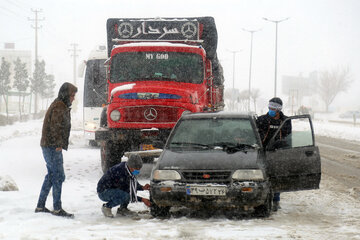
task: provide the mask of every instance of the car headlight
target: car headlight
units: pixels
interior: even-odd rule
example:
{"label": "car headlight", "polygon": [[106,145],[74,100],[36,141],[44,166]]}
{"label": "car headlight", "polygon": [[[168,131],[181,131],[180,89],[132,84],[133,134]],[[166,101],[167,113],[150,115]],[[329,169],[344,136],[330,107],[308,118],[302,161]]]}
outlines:
{"label": "car headlight", "polygon": [[264,180],[264,176],[262,170],[258,169],[246,169],[244,170],[237,170],[233,173],[232,178],[235,180]]}
{"label": "car headlight", "polygon": [[119,121],[121,116],[120,111],[118,110],[114,110],[110,113],[110,117],[112,121]]}
{"label": "car headlight", "polygon": [[177,171],[173,170],[155,170],[153,174],[153,179],[156,180],[180,180],[181,178],[180,174]]}

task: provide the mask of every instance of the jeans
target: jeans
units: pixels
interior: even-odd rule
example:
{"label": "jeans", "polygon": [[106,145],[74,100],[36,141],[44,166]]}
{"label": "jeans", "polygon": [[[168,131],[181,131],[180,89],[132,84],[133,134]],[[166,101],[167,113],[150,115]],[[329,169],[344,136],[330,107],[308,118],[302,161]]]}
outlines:
{"label": "jeans", "polygon": [[273,201],[274,202],[279,202],[280,200],[280,192],[276,192],[275,194],[274,192]]}
{"label": "jeans", "polygon": [[62,185],[65,180],[65,175],[63,165],[63,158],[62,151],[57,152],[55,147],[42,147],[43,155],[46,163],[47,171],[48,172],[43,182],[37,206],[39,208],[44,208],[45,206],[46,200],[51,188],[52,188],[53,200],[53,210],[60,210],[62,207],[61,199]]}
{"label": "jeans", "polygon": [[126,192],[119,189],[107,189],[100,193],[98,193],[99,198],[103,201],[108,202],[104,205],[109,208],[110,208],[114,207],[118,205],[122,205],[122,207],[126,207],[129,203],[130,199],[130,194]]}

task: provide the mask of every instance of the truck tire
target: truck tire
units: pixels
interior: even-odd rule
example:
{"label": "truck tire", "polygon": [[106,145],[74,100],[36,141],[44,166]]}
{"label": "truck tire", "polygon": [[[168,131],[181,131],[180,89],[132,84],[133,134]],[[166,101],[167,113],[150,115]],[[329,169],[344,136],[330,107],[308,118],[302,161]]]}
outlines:
{"label": "truck tire", "polygon": [[121,162],[121,159],[124,153],[124,151],[120,144],[116,142],[110,141],[103,141],[101,144],[100,153],[101,151],[101,166],[104,173],[110,168],[115,165]]}

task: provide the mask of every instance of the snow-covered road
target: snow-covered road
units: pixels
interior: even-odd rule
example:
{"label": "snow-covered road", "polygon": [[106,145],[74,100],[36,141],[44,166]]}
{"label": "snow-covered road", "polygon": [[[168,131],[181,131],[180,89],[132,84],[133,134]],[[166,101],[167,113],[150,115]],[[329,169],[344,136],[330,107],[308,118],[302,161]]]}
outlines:
{"label": "snow-covered road", "polygon": [[[71,136],[71,145],[69,151],[64,153],[66,180],[64,184],[62,197],[64,209],[75,214],[75,219],[65,219],[42,213],[34,214],[34,209],[46,169],[39,145],[41,125],[41,121],[31,121],[26,126],[26,134],[19,134],[23,131],[22,124],[1,128],[0,147],[0,176],[10,176],[17,184],[20,191],[6,192],[0,192],[0,239],[175,239],[327,239],[360,239],[360,201],[351,190],[346,188],[330,176],[323,174],[319,190],[284,193],[281,196],[282,209],[266,219],[255,219],[251,218],[237,219],[230,219],[216,215],[209,218],[183,217],[173,217],[169,219],[151,219],[147,213],[143,219],[137,221],[127,218],[116,218],[112,219],[104,218],[100,210],[101,202],[98,198],[96,192],[96,186],[98,179],[102,176],[99,157],[99,149],[86,147],[83,140],[81,131],[72,131]],[[147,210],[145,206],[139,203],[130,205],[131,209],[137,211]],[[48,200],[47,207],[51,209],[52,201],[51,195]],[[148,179],[142,179],[141,183],[147,183]],[[8,135],[1,130],[10,131]]]}

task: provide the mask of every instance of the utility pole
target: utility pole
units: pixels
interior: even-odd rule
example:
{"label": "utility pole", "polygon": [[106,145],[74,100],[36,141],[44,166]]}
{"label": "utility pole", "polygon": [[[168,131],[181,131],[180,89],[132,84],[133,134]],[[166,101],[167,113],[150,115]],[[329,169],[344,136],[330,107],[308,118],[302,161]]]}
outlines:
{"label": "utility pole", "polygon": [[78,57],[77,52],[79,52],[82,50],[77,49],[78,44],[74,43],[73,43],[70,45],[74,48],[71,49],[67,49],[73,54],[71,55],[73,58],[73,82],[75,86],[76,84],[76,58]]}
{"label": "utility pole", "polygon": [[258,30],[250,30],[242,29],[245,31],[250,33],[251,34],[250,49],[250,56],[249,73],[249,81],[248,98],[248,111],[250,112],[251,93],[251,83],[252,67],[252,57],[253,41],[253,34],[256,32],[260,31],[260,29]]}
{"label": "utility pole", "polygon": [[29,21],[33,21],[34,22],[34,26],[31,27],[35,29],[35,65],[38,59],[38,28],[39,30],[42,26],[39,27],[38,24],[39,20],[40,21],[46,20],[44,18],[40,19],[38,17],[38,13],[42,12],[42,9],[34,9],[36,10],[31,9],[32,13],[33,11],[35,15],[35,18],[33,19],[28,18]]}
{"label": "utility pole", "polygon": [[236,53],[241,52],[239,51],[229,51],[232,52],[233,56],[233,81],[232,92],[231,96],[232,104],[231,110],[233,111],[235,108],[234,92],[235,90],[235,65]]}
{"label": "utility pole", "polygon": [[266,21],[272,22],[275,23],[276,27],[275,38],[275,76],[274,93],[274,97],[278,96],[277,95],[277,53],[278,31],[278,23],[285,21],[289,19],[289,17],[281,20],[271,20],[267,18],[262,18]]}
{"label": "utility pole", "polygon": [[[38,23],[39,21],[43,21],[44,19],[45,18],[39,19],[38,17],[38,13],[42,12],[42,9],[34,9],[36,10],[31,9],[32,13],[33,11],[35,15],[35,18],[33,19],[28,18],[29,21],[33,21],[34,22],[34,26],[32,25],[31,27],[35,29],[35,70],[37,65],[38,59],[38,29],[42,28],[41,27],[41,25],[39,28]],[[34,107],[35,114],[37,113],[38,95],[36,91],[35,94],[35,109]]]}

